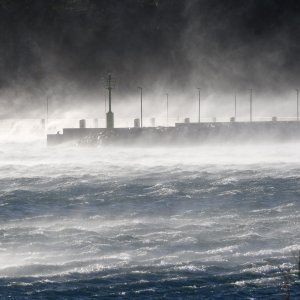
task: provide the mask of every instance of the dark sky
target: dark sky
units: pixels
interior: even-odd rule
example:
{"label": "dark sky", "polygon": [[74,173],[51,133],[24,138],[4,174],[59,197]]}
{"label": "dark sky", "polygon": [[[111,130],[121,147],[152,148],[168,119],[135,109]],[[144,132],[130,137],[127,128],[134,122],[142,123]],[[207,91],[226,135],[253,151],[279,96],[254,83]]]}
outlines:
{"label": "dark sky", "polygon": [[300,0],[294,0],[56,0],[0,0],[0,87],[2,91],[16,88],[28,91],[46,91],[62,83],[70,83],[80,90],[96,90],[101,83],[101,77],[110,71],[116,76],[119,88],[125,92],[129,92],[138,85],[153,87],[159,84],[180,89],[200,86],[205,89],[215,89],[228,92],[234,89],[281,90],[291,89],[299,86],[300,64]]}

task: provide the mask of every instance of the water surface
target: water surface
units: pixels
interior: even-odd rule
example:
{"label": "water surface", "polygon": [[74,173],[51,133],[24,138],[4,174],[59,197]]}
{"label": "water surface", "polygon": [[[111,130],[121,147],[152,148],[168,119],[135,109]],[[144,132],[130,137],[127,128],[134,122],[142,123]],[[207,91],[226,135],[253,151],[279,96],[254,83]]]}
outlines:
{"label": "water surface", "polygon": [[[300,144],[225,146],[219,145],[185,148],[92,148],[62,147],[46,148],[42,142],[31,143],[2,143],[0,151],[0,299],[96,299],[100,298],[138,299],[282,299],[284,294],[282,272],[294,267],[295,263],[292,253],[300,248]],[[300,291],[296,276],[292,275],[292,295],[296,296]]]}

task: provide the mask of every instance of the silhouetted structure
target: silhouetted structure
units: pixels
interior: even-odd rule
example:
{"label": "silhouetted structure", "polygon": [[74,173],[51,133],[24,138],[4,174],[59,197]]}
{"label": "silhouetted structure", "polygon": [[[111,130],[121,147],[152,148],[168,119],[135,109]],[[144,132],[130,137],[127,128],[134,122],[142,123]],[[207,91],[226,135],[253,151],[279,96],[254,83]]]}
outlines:
{"label": "silhouetted structure", "polygon": [[296,89],[297,95],[297,121],[299,121],[299,89]]}
{"label": "silhouetted structure", "polygon": [[200,88],[196,88],[198,89],[198,123],[200,123],[200,115],[201,111],[200,108],[201,94],[201,89]]}
{"label": "silhouetted structure", "polygon": [[253,98],[252,100],[253,95],[253,91],[254,90],[250,89],[250,122],[252,122],[252,102]]}
{"label": "silhouetted structure", "polygon": [[86,121],[87,120],[83,119],[79,121],[79,126],[81,129],[86,128]]}
{"label": "silhouetted structure", "polygon": [[[234,100],[234,117],[230,117],[230,122],[217,122],[217,118],[213,117],[211,122],[200,122],[200,88],[198,88],[199,92],[199,100],[198,123],[191,123],[189,118],[185,118],[183,123],[176,123],[174,127],[168,126],[169,122],[169,94],[166,92],[166,100],[167,126],[155,127],[155,118],[151,119],[151,127],[143,127],[142,121],[143,113],[143,100],[142,87],[138,87],[141,92],[141,119],[135,118],[132,128],[114,128],[114,115],[111,109],[112,103],[111,91],[114,87],[115,82],[109,73],[105,84],[108,91],[109,101],[109,110],[106,115],[106,128],[98,128],[98,120],[94,119],[94,128],[86,128],[86,122],[83,118],[79,123],[79,128],[63,128],[63,135],[55,135],[51,134],[47,135],[47,141],[49,145],[54,145],[66,142],[77,142],[83,144],[129,144],[140,143],[149,145],[184,144],[199,144],[214,141],[222,141],[226,142],[230,141],[241,142],[250,140],[253,141],[279,141],[300,140],[299,104],[299,92],[297,89],[297,121],[278,121],[275,115],[270,121],[258,122],[253,122],[252,115],[252,104],[253,90],[250,88],[250,122],[236,122],[236,92]],[[47,109],[48,107],[48,98],[47,100]]]}
{"label": "silhouetted structure", "polygon": [[140,94],[141,108],[140,106],[141,111],[140,113],[141,125],[140,125],[142,129],[143,125],[143,89],[142,87],[138,87],[140,90]]}
{"label": "silhouetted structure", "polygon": [[171,145],[169,144],[184,145],[203,144],[207,142],[230,142],[241,143],[251,141],[260,142],[264,143],[278,141],[282,142],[287,141],[300,140],[300,122],[296,121],[279,121],[275,118],[269,121],[259,122],[213,122],[189,123],[188,117],[184,123],[177,123],[171,127],[146,127],[140,128],[139,118],[134,120],[134,127],[130,128],[86,128],[82,127],[78,128],[64,128],[62,135],[49,134],[47,137],[48,145],[55,145],[67,142],[72,142],[90,145],[96,144],[111,145],[129,145],[140,144],[149,146],[154,145]]}
{"label": "silhouetted structure", "polygon": [[111,74],[108,74],[107,84],[106,88],[108,89],[109,95],[109,110],[106,115],[106,125],[107,129],[113,129],[114,127],[114,115],[111,109],[112,103],[112,101],[111,92],[114,87],[115,82],[112,78]]}
{"label": "silhouetted structure", "polygon": [[166,101],[167,107],[166,105],[167,113],[167,125],[168,127],[169,119],[169,95],[167,92],[166,97]]}
{"label": "silhouetted structure", "polygon": [[134,118],[134,128],[140,128],[140,119],[136,118],[135,120]]}

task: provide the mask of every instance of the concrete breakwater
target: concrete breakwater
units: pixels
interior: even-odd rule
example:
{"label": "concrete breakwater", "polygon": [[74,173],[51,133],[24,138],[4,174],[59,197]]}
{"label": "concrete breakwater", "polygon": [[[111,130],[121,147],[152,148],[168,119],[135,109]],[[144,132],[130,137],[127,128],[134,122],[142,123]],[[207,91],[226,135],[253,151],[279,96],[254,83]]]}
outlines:
{"label": "concrete breakwater", "polygon": [[196,123],[176,123],[174,127],[155,127],[133,128],[64,128],[62,134],[47,134],[47,143],[49,146],[67,143],[73,143],[85,145],[95,145],[99,144],[108,145],[124,145],[143,144],[148,146],[155,145],[168,145],[173,144],[177,145],[192,144],[199,144],[207,142],[225,142],[229,141],[236,142],[246,142],[254,141],[256,142],[300,140],[300,122],[294,121],[276,121],[272,122],[218,122]]}

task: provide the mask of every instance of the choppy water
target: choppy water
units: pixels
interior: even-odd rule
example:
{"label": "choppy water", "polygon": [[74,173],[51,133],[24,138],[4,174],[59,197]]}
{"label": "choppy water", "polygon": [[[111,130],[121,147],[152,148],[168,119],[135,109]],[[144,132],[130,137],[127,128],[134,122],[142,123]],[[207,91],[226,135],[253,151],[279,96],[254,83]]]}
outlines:
{"label": "choppy water", "polygon": [[[205,146],[197,148],[170,149],[114,148],[47,148],[41,143],[27,144],[2,144],[0,150],[0,299],[92,299],[105,298],[132,299],[136,298],[163,299],[283,299],[284,292],[282,271],[294,267],[295,263],[291,253],[300,248],[300,145],[238,146]],[[299,280],[292,274],[292,297],[300,294]]]}

